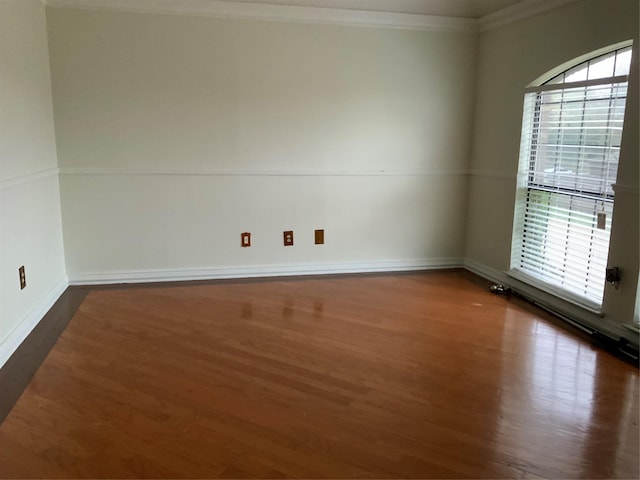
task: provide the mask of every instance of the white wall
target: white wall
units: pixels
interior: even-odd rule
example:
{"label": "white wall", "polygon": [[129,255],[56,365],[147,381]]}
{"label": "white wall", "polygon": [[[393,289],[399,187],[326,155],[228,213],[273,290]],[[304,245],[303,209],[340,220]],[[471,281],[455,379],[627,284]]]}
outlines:
{"label": "white wall", "polygon": [[[45,8],[38,0],[3,0],[0,4],[0,367],[67,286],[63,248],[57,166],[46,30]],[[21,292],[19,286],[18,269],[22,264],[26,268],[27,288]]]}
{"label": "white wall", "polygon": [[[52,8],[47,11],[61,183],[66,254],[70,278],[77,282],[212,277],[228,275],[411,268],[460,264],[463,258],[468,164],[474,100],[476,39],[474,34],[148,14],[102,12]],[[313,246],[313,228],[325,228],[326,246]],[[296,246],[282,247],[282,230],[295,230]],[[253,232],[253,247],[240,249],[240,232]]]}
{"label": "white wall", "polygon": [[466,250],[467,264],[476,271],[512,283],[518,283],[505,277],[502,272],[509,269],[512,230],[524,87],[549,70],[588,52],[625,40],[634,39],[634,58],[625,121],[625,130],[621,152],[618,182],[624,186],[617,191],[611,241],[610,265],[621,267],[624,279],[618,291],[607,285],[603,308],[606,314],[603,319],[577,311],[540,293],[539,298],[570,315],[626,335],[619,325],[630,322],[633,313],[638,272],[638,104],[638,0],[583,0],[507,26],[482,33],[479,40],[478,85],[470,184]]}

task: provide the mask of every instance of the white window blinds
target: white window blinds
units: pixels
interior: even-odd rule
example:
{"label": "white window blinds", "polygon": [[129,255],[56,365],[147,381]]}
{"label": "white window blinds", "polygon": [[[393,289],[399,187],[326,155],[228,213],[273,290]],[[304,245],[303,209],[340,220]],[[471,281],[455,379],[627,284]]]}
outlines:
{"label": "white window blinds", "polygon": [[625,69],[623,63],[630,54],[630,48],[624,48],[585,62],[555,77],[544,85],[529,89],[525,95],[516,210],[512,254],[512,269],[560,296],[594,309],[600,308],[602,303],[614,200],[612,185],[616,180],[627,90],[628,61]]}

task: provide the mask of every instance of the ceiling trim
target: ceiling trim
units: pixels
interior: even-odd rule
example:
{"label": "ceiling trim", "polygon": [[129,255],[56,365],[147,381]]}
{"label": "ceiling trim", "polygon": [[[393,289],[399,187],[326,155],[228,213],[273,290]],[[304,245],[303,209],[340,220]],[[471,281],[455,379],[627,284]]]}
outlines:
{"label": "ceiling trim", "polygon": [[483,32],[495,29],[545,12],[551,10],[579,1],[580,0],[524,0],[513,5],[484,16],[479,19],[479,31]]}
{"label": "ceiling trim", "polygon": [[478,31],[483,32],[498,28],[580,0],[523,0],[511,6],[484,16],[479,19],[399,13],[354,10],[250,3],[229,2],[222,0],[39,0],[48,7],[57,8],[69,8],[146,13],[171,14],[293,22],[376,27],[436,31],[473,33]]}
{"label": "ceiling trim", "polygon": [[477,32],[477,23],[476,19],[409,14],[322,8],[246,3],[227,2],[219,0],[139,0],[45,0],[46,6],[56,8],[73,8],[99,10],[122,11],[141,13],[180,14],[187,15],[294,22],[381,27],[405,29],[472,33]]}

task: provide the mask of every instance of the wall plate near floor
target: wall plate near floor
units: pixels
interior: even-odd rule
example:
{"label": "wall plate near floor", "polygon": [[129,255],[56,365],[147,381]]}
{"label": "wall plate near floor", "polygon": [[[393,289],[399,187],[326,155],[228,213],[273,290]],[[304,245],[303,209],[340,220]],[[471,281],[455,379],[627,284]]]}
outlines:
{"label": "wall plate near floor", "polygon": [[26,289],[26,277],[25,268],[26,267],[23,266],[19,267],[19,274],[20,288],[22,291],[25,287]]}
{"label": "wall plate near floor", "polygon": [[284,230],[283,235],[284,246],[294,246],[293,231],[285,231]]}
{"label": "wall plate near floor", "polygon": [[320,245],[324,244],[324,230],[322,229],[316,229],[314,233],[315,245]]}

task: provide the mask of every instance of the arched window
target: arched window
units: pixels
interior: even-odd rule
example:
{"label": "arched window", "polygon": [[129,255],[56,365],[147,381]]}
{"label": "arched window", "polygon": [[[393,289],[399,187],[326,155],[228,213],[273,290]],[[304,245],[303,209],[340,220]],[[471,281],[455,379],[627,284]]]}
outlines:
{"label": "arched window", "polygon": [[573,302],[598,311],[602,306],[614,197],[613,185],[616,180],[631,57],[631,41],[581,59],[561,72],[551,71],[544,82],[528,87],[525,92],[520,157],[510,273],[517,278]]}

